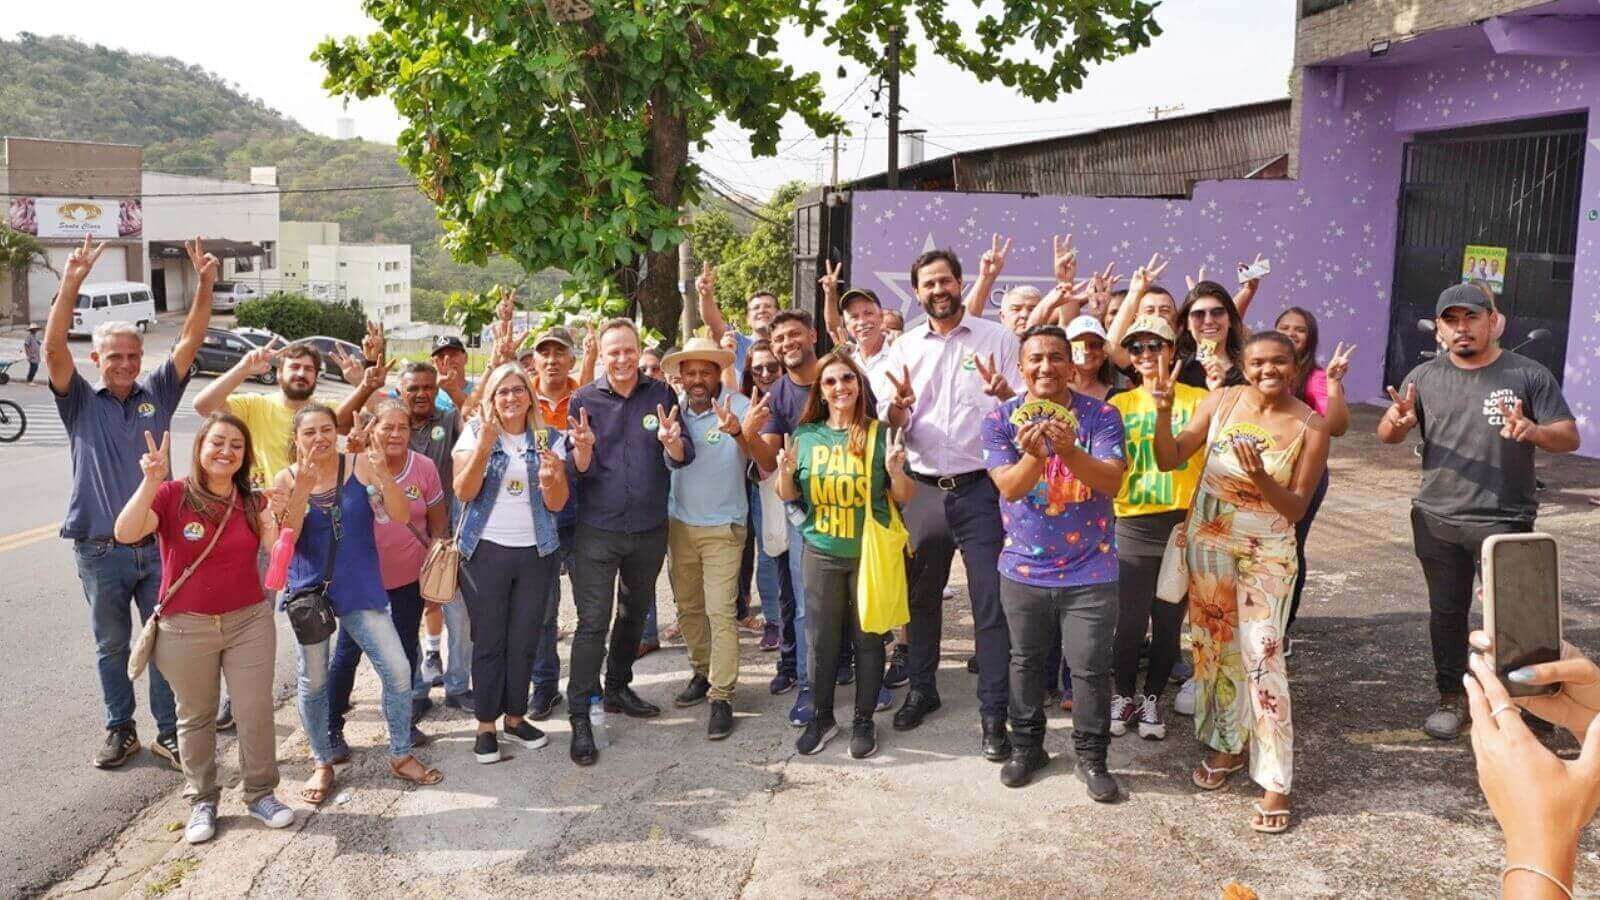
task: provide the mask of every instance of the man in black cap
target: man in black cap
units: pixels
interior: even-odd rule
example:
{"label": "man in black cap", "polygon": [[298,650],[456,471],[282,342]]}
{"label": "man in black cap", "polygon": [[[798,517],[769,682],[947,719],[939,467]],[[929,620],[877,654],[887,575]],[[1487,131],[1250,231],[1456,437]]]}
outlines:
{"label": "man in black cap", "polygon": [[1392,403],[1378,425],[1377,436],[1385,443],[1400,443],[1415,426],[1422,430],[1423,479],[1412,509],[1413,542],[1429,589],[1431,638],[1440,704],[1424,724],[1424,731],[1436,740],[1454,739],[1468,720],[1462,679],[1467,670],[1468,620],[1473,597],[1473,580],[1483,541],[1494,534],[1531,532],[1537,514],[1533,449],[1569,454],[1580,446],[1576,424],[1553,375],[1537,362],[1499,347],[1494,336],[1504,325],[1488,291],[1476,284],[1457,284],[1440,294],[1435,321],[1442,352],[1409,373],[1401,389],[1388,388]]}
{"label": "man in black cap", "polygon": [[448,411],[457,408],[466,401],[474,386],[465,376],[468,359],[468,353],[461,339],[451,335],[441,335],[435,339],[430,359],[438,374],[438,392],[435,403],[441,411]]}

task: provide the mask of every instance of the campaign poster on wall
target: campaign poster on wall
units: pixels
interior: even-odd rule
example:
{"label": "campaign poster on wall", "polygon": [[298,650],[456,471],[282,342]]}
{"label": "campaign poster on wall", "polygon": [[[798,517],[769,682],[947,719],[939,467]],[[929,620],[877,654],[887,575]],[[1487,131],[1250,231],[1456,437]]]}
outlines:
{"label": "campaign poster on wall", "polygon": [[1466,245],[1464,252],[1461,283],[1468,283],[1474,280],[1481,280],[1489,285],[1494,294],[1499,295],[1503,290],[1508,253],[1507,248],[1478,245]]}
{"label": "campaign poster on wall", "polygon": [[44,198],[22,197],[11,200],[7,222],[12,229],[43,238],[125,238],[139,236],[142,232],[142,208],[140,200],[104,200],[69,198]]}

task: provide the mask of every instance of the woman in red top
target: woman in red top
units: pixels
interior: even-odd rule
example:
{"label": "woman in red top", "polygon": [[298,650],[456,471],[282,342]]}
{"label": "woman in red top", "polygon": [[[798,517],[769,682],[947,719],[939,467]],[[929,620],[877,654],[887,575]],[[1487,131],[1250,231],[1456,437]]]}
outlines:
{"label": "woman in red top", "polygon": [[293,812],[273,795],[279,780],[271,694],[275,655],[276,628],[257,567],[258,552],[276,540],[276,520],[265,497],[253,493],[249,481],[252,459],[250,436],[242,420],[220,411],[204,421],[195,439],[189,477],[168,481],[170,432],[158,444],[148,431],[145,435],[148,451],[141,460],[143,483],[118,516],[113,533],[119,542],[134,543],[156,534],[163,568],[159,629],[152,662],[170,682],[178,703],[180,756],[191,813],[184,837],[191,844],[214,836],[219,794],[216,773],[216,720],[220,678],[225,676],[237,724],[243,795],[250,815],[275,829],[293,823]]}

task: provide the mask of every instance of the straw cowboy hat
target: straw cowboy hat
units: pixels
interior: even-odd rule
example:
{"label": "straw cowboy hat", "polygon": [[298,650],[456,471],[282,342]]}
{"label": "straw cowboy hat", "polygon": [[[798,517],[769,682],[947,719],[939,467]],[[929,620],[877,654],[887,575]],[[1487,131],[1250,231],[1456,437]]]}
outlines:
{"label": "straw cowboy hat", "polygon": [[682,349],[669,354],[660,361],[664,372],[673,376],[678,376],[681,362],[698,360],[713,363],[723,370],[732,365],[735,357],[732,351],[724,350],[714,341],[707,337],[696,336],[689,339]]}

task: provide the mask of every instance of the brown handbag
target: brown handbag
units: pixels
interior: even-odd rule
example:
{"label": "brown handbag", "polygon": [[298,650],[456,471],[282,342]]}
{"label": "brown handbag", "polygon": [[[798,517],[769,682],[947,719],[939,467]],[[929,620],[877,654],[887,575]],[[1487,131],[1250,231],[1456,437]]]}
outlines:
{"label": "brown handbag", "polygon": [[235,504],[231,501],[224,517],[204,549],[170,586],[152,614],[145,622],[129,657],[127,672],[130,679],[135,680],[140,677],[153,655],[158,632],[158,622],[167,602],[181,587],[206,559],[230,521]]}
{"label": "brown handbag", "polygon": [[[418,541],[429,549],[422,564],[419,579],[419,591],[424,600],[441,605],[452,602],[457,594],[458,579],[461,556],[458,545],[459,523],[456,535],[436,540],[430,544],[417,529],[408,522],[407,526]],[[462,521],[466,517],[463,510]]]}

